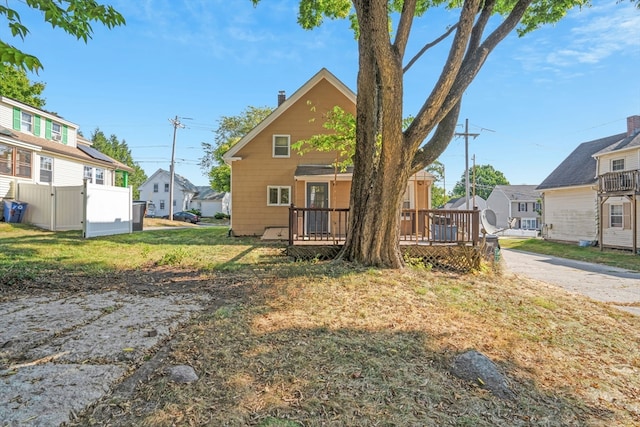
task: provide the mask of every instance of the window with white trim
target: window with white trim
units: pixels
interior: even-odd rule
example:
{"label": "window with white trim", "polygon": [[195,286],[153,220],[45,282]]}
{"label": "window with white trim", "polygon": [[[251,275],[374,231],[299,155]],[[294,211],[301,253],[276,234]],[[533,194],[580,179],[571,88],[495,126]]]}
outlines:
{"label": "window with white trim", "polygon": [[23,131],[29,132],[33,132],[33,116],[29,113],[22,111],[21,110],[21,115],[20,130]]}
{"label": "window with white trim", "polygon": [[273,135],[273,157],[286,158],[290,157],[290,135]]}
{"label": "window with white trim", "polygon": [[93,181],[93,168],[89,166],[84,166],[83,178],[89,182],[90,183],[94,182]]}
{"label": "window with white trim", "polygon": [[611,163],[611,170],[614,171],[623,171],[625,168],[624,159],[613,159]]}
{"label": "window with white trim", "polygon": [[52,179],[53,159],[50,157],[40,156],[40,176],[39,180],[42,182],[51,183]]}
{"label": "window with white trim", "polygon": [[0,174],[19,177],[31,178],[32,159],[33,153],[27,150],[3,144],[0,144]]}
{"label": "window with white trim", "polygon": [[160,210],[164,210],[165,208],[165,202],[164,200],[160,200],[159,205]]}
{"label": "window with white trim", "polygon": [[268,186],[267,189],[268,194],[267,205],[270,206],[288,206],[290,203],[290,198],[291,186]]}
{"label": "window with white trim", "polygon": [[100,168],[96,168],[95,171],[95,183],[100,185],[104,185],[105,180],[104,182],[105,176],[104,178],[105,173],[104,169]]}
{"label": "window with white trim", "polygon": [[154,183],[153,186],[153,191],[154,193],[158,193],[159,189],[159,185],[158,183]]}
{"label": "window with white trim", "polygon": [[51,136],[52,140],[57,141],[62,141],[62,127],[59,123],[53,122],[51,124]]}
{"label": "window with white trim", "polygon": [[521,229],[530,230],[534,230],[538,228],[538,223],[537,219],[533,218],[524,218],[522,219],[521,220]]}
{"label": "window with white trim", "polygon": [[169,183],[165,183],[164,186],[164,192],[169,192]]}
{"label": "window with white trim", "polygon": [[610,227],[616,227],[623,228],[623,208],[622,204],[611,204],[609,211],[610,223]]}
{"label": "window with white trim", "polygon": [[527,203],[525,202],[519,202],[518,205],[518,211],[521,212],[527,212]]}

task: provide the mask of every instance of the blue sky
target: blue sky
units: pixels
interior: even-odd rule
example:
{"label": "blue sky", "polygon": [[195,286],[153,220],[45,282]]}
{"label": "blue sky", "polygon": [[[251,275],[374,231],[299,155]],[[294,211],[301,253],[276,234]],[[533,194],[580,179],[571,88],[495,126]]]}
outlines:
{"label": "blue sky", "polygon": [[[39,57],[45,68],[31,80],[46,82],[46,108],[79,125],[87,138],[96,128],[125,140],[147,175],[170,164],[173,129],[169,119],[183,116],[186,128],[177,130],[176,171],[198,186],[209,182],[198,166],[202,142],[211,142],[220,117],[240,114],[247,106],[276,106],[278,90],[291,94],[324,66],[356,92],[357,46],[346,21],[327,21],[320,29],[305,31],[296,25],[297,0],[265,0],[255,9],[249,0],[116,0],[111,2],[125,17],[128,25],[108,30],[96,24],[94,38],[85,44],[44,24],[36,12],[22,11],[22,19],[32,31],[24,42],[14,41],[16,46]],[[592,8],[572,12],[556,26],[548,26],[522,38],[512,35],[496,48],[464,97],[459,132],[468,118],[471,132],[481,134],[469,142],[469,157],[475,155],[476,164],[490,164],[502,172],[512,184],[539,184],[579,143],[626,131],[626,117],[640,113],[640,11],[627,1],[617,4],[615,0],[595,1]],[[428,94],[441,67],[446,49],[437,47],[431,56],[426,55],[406,74],[405,117],[416,112]],[[406,60],[455,21],[456,13],[441,11],[415,22]],[[455,138],[440,159],[446,166],[446,186],[449,191],[465,170],[465,139]]]}

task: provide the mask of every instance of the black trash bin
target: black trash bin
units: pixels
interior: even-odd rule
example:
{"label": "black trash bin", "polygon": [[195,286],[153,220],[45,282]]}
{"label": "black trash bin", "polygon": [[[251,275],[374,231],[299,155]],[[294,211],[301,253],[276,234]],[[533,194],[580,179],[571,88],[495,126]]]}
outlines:
{"label": "black trash bin", "polygon": [[4,221],[10,223],[21,223],[28,204],[27,203],[11,200],[4,200]]}
{"label": "black trash bin", "polygon": [[132,212],[132,231],[143,231],[143,224],[144,218],[146,211],[147,201],[133,201],[132,203],[133,207]]}

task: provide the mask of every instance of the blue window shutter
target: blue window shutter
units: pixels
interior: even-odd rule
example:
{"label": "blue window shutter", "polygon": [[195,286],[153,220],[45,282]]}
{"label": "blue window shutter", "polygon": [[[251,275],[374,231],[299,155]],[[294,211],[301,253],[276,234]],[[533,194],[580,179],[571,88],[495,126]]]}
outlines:
{"label": "blue window shutter", "polygon": [[68,142],[68,127],[65,125],[63,125],[62,130],[62,142],[65,144],[69,143]]}
{"label": "blue window shutter", "polygon": [[49,140],[53,139],[52,138],[52,122],[50,119],[46,119],[45,126],[45,138]]}
{"label": "blue window shutter", "polygon": [[19,131],[21,128],[21,112],[20,108],[14,107],[13,110],[13,129]]}
{"label": "blue window shutter", "polygon": [[39,136],[40,136],[41,128],[41,118],[39,115],[35,115],[34,118],[34,135]]}

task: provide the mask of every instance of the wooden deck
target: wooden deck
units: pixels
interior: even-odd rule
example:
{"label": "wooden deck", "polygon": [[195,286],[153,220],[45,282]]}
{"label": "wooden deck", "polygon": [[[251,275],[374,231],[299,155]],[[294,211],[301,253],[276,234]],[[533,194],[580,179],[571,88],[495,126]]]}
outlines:
{"label": "wooden deck", "polygon": [[[487,241],[480,236],[480,210],[402,210],[400,225],[401,229],[400,246],[406,259],[413,261],[418,260],[431,267],[453,271],[468,271],[479,268],[482,260],[495,261],[498,247],[497,238]],[[296,259],[334,259],[343,246],[348,226],[348,209],[328,209],[298,208],[291,205],[290,210],[288,255]]]}

